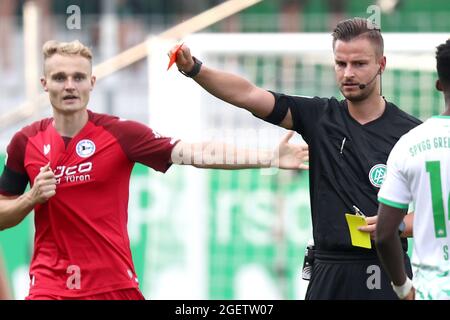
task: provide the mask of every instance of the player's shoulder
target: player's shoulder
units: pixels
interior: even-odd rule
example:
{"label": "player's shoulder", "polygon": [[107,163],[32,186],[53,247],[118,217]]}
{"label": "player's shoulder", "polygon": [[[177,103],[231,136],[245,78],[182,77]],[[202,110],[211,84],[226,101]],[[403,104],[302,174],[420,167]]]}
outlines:
{"label": "player's shoulder", "polygon": [[395,149],[409,148],[410,145],[422,140],[424,136],[424,133],[426,133],[431,130],[430,129],[430,124],[426,121],[414,127],[400,137],[396,144],[397,148]]}
{"label": "player's shoulder", "polygon": [[122,118],[112,115],[108,114],[96,113],[89,110],[88,109],[89,119],[95,126],[100,127],[114,135],[114,136],[119,138],[130,137],[136,137],[148,132],[151,129],[146,125],[137,121]]}
{"label": "player's shoulder", "polygon": [[116,124],[120,122],[122,120],[118,117],[113,115],[100,113],[95,112],[88,110],[89,121],[93,123],[94,125],[98,126],[102,126],[104,127]]}
{"label": "player's shoulder", "polygon": [[20,132],[29,137],[31,137],[39,133],[40,132],[44,131],[52,124],[53,120],[53,118],[46,118],[34,122],[29,125],[26,126],[21,129]]}
{"label": "player's shoulder", "polygon": [[132,127],[136,125],[144,125],[136,121],[126,119],[113,115],[93,112],[89,110],[88,111],[89,117],[89,121],[91,121],[94,125],[99,126],[106,127],[104,128],[119,127],[123,128],[126,127]]}
{"label": "player's shoulder", "polygon": [[52,124],[53,118],[46,118],[34,122],[22,128],[18,131],[15,133],[14,138],[28,139],[31,138],[44,131]]}
{"label": "player's shoulder", "polygon": [[19,152],[19,150],[25,150],[27,144],[30,139],[36,136],[41,132],[44,132],[51,124],[53,120],[52,118],[47,118],[34,122],[22,128],[13,135],[8,146],[8,153],[15,152]]}
{"label": "player's shoulder", "polygon": [[435,123],[435,118],[432,117],[424,121],[424,122],[417,126],[413,128],[406,134],[404,135],[409,139],[417,137],[415,136],[431,135],[436,132],[442,129],[442,128],[439,123]]}

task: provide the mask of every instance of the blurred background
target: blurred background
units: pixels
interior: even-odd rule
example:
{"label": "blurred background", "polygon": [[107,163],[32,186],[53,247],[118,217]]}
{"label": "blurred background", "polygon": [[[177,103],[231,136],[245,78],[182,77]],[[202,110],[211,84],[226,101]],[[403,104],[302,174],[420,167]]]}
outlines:
{"label": "blurred background", "polygon": [[[143,122],[165,135],[178,137],[188,141],[218,140],[252,148],[274,149],[285,130],[269,125],[208,95],[173,68],[167,72],[167,53],[174,44],[184,41],[195,55],[208,65],[240,74],[266,89],[292,94],[341,97],[334,80],[330,33],[338,21],[356,16],[369,18],[377,11],[380,15],[388,65],[383,77],[383,96],[422,120],[441,111],[443,100],[434,88],[434,48],[450,36],[450,2],[445,0],[303,0],[264,0],[191,34],[187,26],[182,37],[157,38],[164,31],[224,2],[219,0],[0,0],[0,161],[13,134],[25,125],[51,114],[51,106],[38,101],[41,90],[39,82],[42,61],[40,48],[49,38],[64,41],[79,39],[94,50],[94,64],[100,63],[136,45],[144,43],[144,58],[119,69],[107,64],[110,74],[100,80],[92,94],[89,109]],[[133,257],[143,292],[147,299],[302,299],[308,282],[300,280],[305,247],[311,236],[308,172],[283,171],[272,169],[235,171],[203,170],[173,166],[164,176],[140,165],[136,165],[130,186],[129,229]],[[6,275],[4,281],[11,298],[22,299],[28,294],[28,269],[33,247],[33,217],[31,213],[18,227],[0,232],[0,267]],[[300,142],[298,134],[293,141]]]}

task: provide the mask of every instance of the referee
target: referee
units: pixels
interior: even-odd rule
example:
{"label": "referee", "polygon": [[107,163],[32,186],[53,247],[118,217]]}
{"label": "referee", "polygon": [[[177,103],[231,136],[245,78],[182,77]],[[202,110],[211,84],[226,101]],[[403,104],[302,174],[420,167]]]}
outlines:
{"label": "referee", "polygon": [[[192,56],[188,47],[184,45],[178,53],[177,60],[178,69],[215,96],[238,107],[243,108],[267,122],[297,131],[309,145],[310,157],[310,196],[312,213],[313,235],[315,243],[315,259],[306,299],[397,299],[377,256],[375,248],[367,249],[352,246],[345,214],[353,211],[355,206],[365,213],[367,225],[360,230],[370,233],[373,239],[377,218],[377,194],[384,177],[387,157],[397,140],[404,134],[419,124],[419,120],[407,114],[381,96],[381,76],[386,66],[386,58],[383,52],[383,40],[380,29],[361,17],[339,22],[332,35],[336,77],[337,83],[345,99],[341,101],[331,98],[291,96],[265,90],[238,76],[206,67],[199,60]],[[401,231],[402,237],[411,233],[411,215],[407,215]],[[403,238],[403,257],[407,273],[411,276],[410,262],[406,254],[407,240]]]}

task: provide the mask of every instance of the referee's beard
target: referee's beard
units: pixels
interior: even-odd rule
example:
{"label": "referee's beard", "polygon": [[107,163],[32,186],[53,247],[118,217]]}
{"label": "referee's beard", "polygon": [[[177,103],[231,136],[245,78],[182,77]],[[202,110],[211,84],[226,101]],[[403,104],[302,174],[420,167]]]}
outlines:
{"label": "referee's beard", "polygon": [[372,94],[375,89],[375,87],[371,88],[360,89],[356,92],[349,93],[344,91],[341,85],[340,90],[342,94],[348,101],[355,102],[360,102],[365,100]]}

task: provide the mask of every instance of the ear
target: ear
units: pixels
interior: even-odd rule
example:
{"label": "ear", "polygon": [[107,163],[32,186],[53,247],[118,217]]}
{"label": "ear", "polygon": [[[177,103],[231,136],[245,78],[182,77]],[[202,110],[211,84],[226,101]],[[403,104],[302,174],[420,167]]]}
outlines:
{"label": "ear", "polygon": [[48,92],[47,83],[46,79],[43,75],[43,77],[41,77],[40,81],[43,88],[45,92]]}
{"label": "ear", "polygon": [[383,73],[386,67],[386,57],[384,56],[380,58],[379,62],[380,66],[380,71],[379,69],[380,76]]}
{"label": "ear", "polygon": [[435,86],[438,91],[444,91],[444,89],[442,85],[442,84],[439,79],[437,80],[436,81]]}
{"label": "ear", "polygon": [[91,76],[91,91],[92,91],[96,83],[96,77],[95,76]]}

